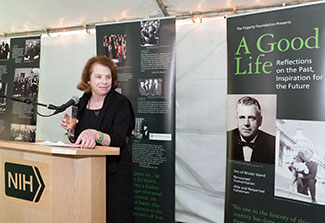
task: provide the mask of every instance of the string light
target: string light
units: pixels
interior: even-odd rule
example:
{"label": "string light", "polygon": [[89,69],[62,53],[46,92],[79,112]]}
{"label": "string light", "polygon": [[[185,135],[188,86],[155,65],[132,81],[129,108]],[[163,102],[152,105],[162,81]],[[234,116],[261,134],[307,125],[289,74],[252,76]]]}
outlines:
{"label": "string light", "polygon": [[49,34],[49,29],[47,28],[42,29],[44,30],[44,32],[49,36],[47,37],[51,37],[50,32]]}
{"label": "string light", "polygon": [[86,24],[82,27],[84,27],[86,33],[89,34],[90,34],[90,32],[87,24]]}
{"label": "string light", "polygon": [[189,11],[189,14],[193,23],[197,22],[195,20],[196,17],[195,17],[193,12],[191,11]]}
{"label": "string light", "polygon": [[282,7],[285,7],[286,5],[286,0],[283,0],[282,5]]}

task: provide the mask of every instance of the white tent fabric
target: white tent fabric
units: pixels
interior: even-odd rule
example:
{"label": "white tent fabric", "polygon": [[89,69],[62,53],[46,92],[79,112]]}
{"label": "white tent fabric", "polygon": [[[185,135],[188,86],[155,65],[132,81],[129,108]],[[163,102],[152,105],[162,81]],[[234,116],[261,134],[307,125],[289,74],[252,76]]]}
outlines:
{"label": "white tent fabric", "polygon": [[138,0],[134,1],[128,0],[110,1],[96,0],[58,0],[54,1],[42,0],[25,1],[21,0],[7,1],[1,2],[0,29],[0,36],[3,35],[25,32],[38,31],[47,32],[54,29],[79,26],[81,27],[97,23],[101,23],[157,17],[161,17],[165,15],[181,17],[185,15],[187,16],[192,15],[204,16],[204,13],[225,13],[240,12],[244,10],[271,7],[279,7],[282,5],[291,5],[318,1],[316,0]]}
{"label": "white tent fabric", "polygon": [[83,25],[93,23],[99,23],[111,21],[118,21],[124,19],[144,18],[150,16],[163,16],[157,4],[154,0],[149,1],[147,0],[127,1],[129,0],[109,1],[95,0],[91,1],[85,0],[59,0],[53,1],[35,0],[28,2],[21,0],[16,0],[14,1],[6,1],[5,4],[1,4],[1,9],[2,13],[0,17],[0,33],[4,32],[8,33],[15,32],[20,32],[38,30],[42,30],[48,28],[54,28],[67,27],[79,25]]}
{"label": "white tent fabric", "polygon": [[[269,0],[199,0],[201,1],[193,0],[164,0],[164,4],[168,6],[167,8],[168,12],[172,15],[176,15],[183,14],[187,12],[210,12],[216,10],[234,9],[235,8],[239,9],[243,8],[260,7],[265,7],[273,5],[277,5],[279,6],[285,1]],[[286,1],[288,3],[295,1]]]}
{"label": "white tent fabric", "polygon": [[[60,36],[51,36],[43,35],[41,39],[41,52],[39,90],[39,96],[38,101],[58,105],[67,101],[74,95],[81,96],[81,92],[76,89],[76,85],[79,83],[82,70],[84,65],[88,58],[96,55],[96,37],[94,33],[89,34],[77,32],[79,33]],[[60,126],[60,119],[62,115],[56,115],[51,117],[45,118],[38,116],[36,130],[37,128],[37,139],[58,141],[59,140],[68,142],[64,134],[65,132]],[[44,108],[39,106],[39,113],[44,114],[48,114],[53,113]],[[67,110],[68,113],[71,110]]]}
{"label": "white tent fabric", "polygon": [[178,21],[176,36],[176,59],[176,141],[176,219],[183,222],[223,222],[223,214],[225,179],[226,145],[225,125],[226,85],[226,19],[219,18],[196,24],[191,23],[182,25]]}

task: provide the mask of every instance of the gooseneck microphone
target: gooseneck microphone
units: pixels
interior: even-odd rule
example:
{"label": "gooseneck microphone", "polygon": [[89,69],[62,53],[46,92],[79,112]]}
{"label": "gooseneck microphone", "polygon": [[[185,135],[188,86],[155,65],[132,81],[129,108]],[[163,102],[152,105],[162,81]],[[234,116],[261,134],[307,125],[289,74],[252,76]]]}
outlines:
{"label": "gooseneck microphone", "polygon": [[58,106],[53,114],[53,115],[64,111],[69,107],[75,105],[79,103],[79,97],[75,96],[73,96],[69,101],[64,104],[63,104],[60,106]]}
{"label": "gooseneck microphone", "polygon": [[7,98],[14,101],[23,103],[29,105],[33,105],[34,107],[38,106],[42,106],[47,108],[51,110],[56,110],[51,114],[47,115],[41,114],[36,110],[38,109],[34,109],[35,112],[42,117],[50,117],[54,115],[64,111],[69,107],[73,105],[75,105],[79,103],[79,97],[75,96],[74,96],[67,102],[66,103],[59,106],[56,106],[51,104],[47,104],[35,102],[31,99],[29,98],[25,98],[9,96],[0,93],[0,98]]}
{"label": "gooseneck microphone", "polygon": [[32,99],[28,98],[24,98],[16,97],[5,95],[0,93],[0,98],[7,98],[13,101],[19,102],[29,105],[31,104],[35,106],[42,106],[52,110],[58,109],[56,108],[58,107],[52,104],[47,104],[35,102]]}

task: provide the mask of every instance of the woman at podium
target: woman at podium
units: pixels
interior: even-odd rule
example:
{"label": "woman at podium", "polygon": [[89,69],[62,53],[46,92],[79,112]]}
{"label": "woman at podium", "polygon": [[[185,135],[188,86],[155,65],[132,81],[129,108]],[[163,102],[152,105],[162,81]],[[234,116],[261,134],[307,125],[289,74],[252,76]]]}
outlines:
{"label": "woman at podium", "polygon": [[[131,103],[126,97],[115,91],[119,84],[117,81],[117,72],[113,62],[108,58],[104,56],[97,56],[89,59],[85,65],[81,76],[81,80],[77,87],[80,90],[84,92],[78,104],[77,123],[72,128],[74,131],[74,144],[80,144],[81,148],[87,149],[91,149],[98,145],[120,147],[120,156],[107,156],[106,172],[107,176],[107,222],[120,223],[132,222],[133,202],[133,191],[132,193],[133,179],[131,153],[128,147],[128,140],[135,125],[135,118]],[[61,126],[68,131],[69,128],[70,116],[66,113],[61,120]]]}

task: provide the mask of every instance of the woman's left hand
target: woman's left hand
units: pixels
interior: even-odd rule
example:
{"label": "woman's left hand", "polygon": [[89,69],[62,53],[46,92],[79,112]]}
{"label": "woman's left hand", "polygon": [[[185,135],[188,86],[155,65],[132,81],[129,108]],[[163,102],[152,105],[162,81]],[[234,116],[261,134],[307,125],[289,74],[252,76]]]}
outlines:
{"label": "woman's left hand", "polygon": [[75,143],[76,145],[80,144],[81,148],[84,149],[93,149],[96,145],[96,140],[95,142],[97,135],[97,131],[93,129],[87,129],[83,131],[82,131],[78,138],[77,139]]}

